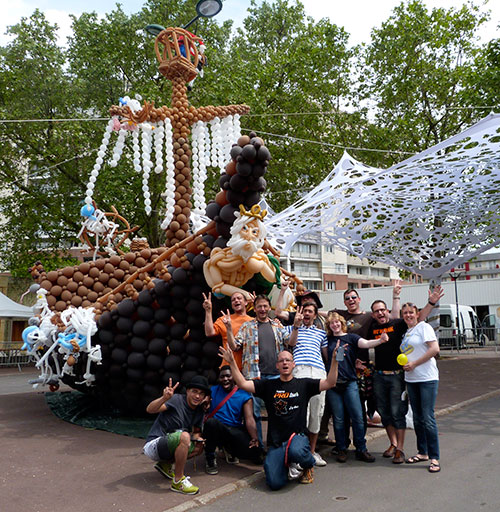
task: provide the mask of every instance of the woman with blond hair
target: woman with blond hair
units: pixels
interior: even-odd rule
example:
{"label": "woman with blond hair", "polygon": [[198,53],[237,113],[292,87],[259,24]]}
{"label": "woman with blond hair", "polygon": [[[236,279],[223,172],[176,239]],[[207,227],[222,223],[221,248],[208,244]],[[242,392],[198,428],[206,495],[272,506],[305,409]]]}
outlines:
{"label": "woman with blond hair", "polygon": [[411,303],[405,303],[402,308],[402,316],[408,327],[400,347],[402,353],[407,356],[408,362],[402,367],[405,371],[405,379],[410,402],[412,408],[415,433],[417,440],[417,454],[405,461],[410,464],[429,461],[428,471],[432,473],[440,472],[438,430],[434,413],[434,408],[438,390],[439,374],[435,358],[439,351],[439,345],[433,328],[428,324],[418,320],[419,313],[417,307]]}
{"label": "woman with blond hair", "polygon": [[336,312],[330,312],[327,318],[328,347],[323,350],[323,355],[329,366],[338,341],[344,352],[343,360],[338,360],[338,376],[336,386],[328,390],[326,396],[333,418],[335,436],[338,450],[337,461],[343,463],[347,461],[347,442],[344,421],[344,407],[346,408],[352,422],[353,440],[356,451],[356,459],[366,462],[374,462],[375,458],[367,451],[362,407],[359,395],[355,365],[357,357],[357,349],[367,349],[377,346],[389,340],[387,334],[383,333],[379,339],[367,340],[355,334],[347,333],[347,327],[345,319]]}

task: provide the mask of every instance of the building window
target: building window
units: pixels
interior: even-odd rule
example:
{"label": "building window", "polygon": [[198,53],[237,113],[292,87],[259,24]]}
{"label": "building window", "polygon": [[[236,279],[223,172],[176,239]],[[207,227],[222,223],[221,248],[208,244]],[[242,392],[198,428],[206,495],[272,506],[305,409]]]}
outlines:
{"label": "building window", "polygon": [[318,281],[303,281],[303,283],[306,289],[311,290],[320,290],[321,288],[320,284],[322,284]]}
{"label": "building window", "polygon": [[336,290],[336,285],[334,281],[327,281],[325,284],[325,290],[330,291]]}
{"label": "building window", "polygon": [[483,275],[478,275],[477,274],[476,279],[481,279],[482,280],[483,279]]}
{"label": "building window", "polygon": [[338,273],[345,273],[345,264],[337,263],[335,263],[334,266],[334,271]]}
{"label": "building window", "polygon": [[332,246],[326,246],[325,249],[326,252],[333,253],[334,251],[334,247]]}

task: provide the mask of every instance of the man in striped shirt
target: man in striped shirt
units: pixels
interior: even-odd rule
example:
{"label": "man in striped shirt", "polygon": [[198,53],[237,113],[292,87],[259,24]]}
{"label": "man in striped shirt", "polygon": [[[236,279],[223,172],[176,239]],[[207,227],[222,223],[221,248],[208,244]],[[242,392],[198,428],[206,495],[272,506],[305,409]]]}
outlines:
{"label": "man in striped shirt", "polygon": [[[326,379],[326,371],[321,349],[328,346],[326,332],[313,325],[318,312],[318,306],[313,303],[308,303],[298,309],[292,326],[284,327],[291,333],[297,331],[296,343],[294,337],[289,338],[289,346],[293,346],[293,354],[295,365],[293,376],[297,378],[305,378]],[[308,434],[312,454],[315,460],[316,466],[326,466],[326,462],[316,450],[316,446],[325,404],[325,391],[312,397],[308,403],[307,422]]]}

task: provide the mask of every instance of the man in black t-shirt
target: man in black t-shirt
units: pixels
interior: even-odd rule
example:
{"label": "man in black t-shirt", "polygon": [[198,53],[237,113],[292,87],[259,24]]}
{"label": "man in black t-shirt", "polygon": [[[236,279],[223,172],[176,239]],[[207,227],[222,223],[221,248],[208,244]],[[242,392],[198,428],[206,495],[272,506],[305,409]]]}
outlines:
{"label": "man in black t-shirt", "polygon": [[400,346],[403,337],[407,329],[407,324],[401,319],[390,319],[388,310],[384,301],[376,300],[371,307],[374,322],[371,327],[370,339],[378,339],[385,332],[388,336],[390,341],[375,347],[374,389],[376,407],[380,415],[391,445],[382,455],[387,458],[393,457],[392,462],[400,465],[405,460],[403,451],[406,425],[405,417],[408,410],[408,402],[402,395],[405,389],[404,371],[397,361],[397,357],[401,353]]}
{"label": "man in black t-shirt", "polygon": [[174,394],[179,382],[172,386],[172,378],[164,389],[162,396],[150,402],[146,409],[149,414],[159,414],[150,430],[143,448],[143,453],[156,462],[155,468],[164,476],[172,481],[171,490],[185,494],[198,494],[199,488],[191,483],[189,477],[184,475],[184,469],[187,459],[203,452],[204,440],[201,436],[201,429],[205,410],[204,406],[210,393],[210,389],[207,379],[202,376],[195,376],[186,386],[186,395]]}
{"label": "man in black t-shirt", "polygon": [[292,373],[295,365],[292,354],[286,350],[279,353],[276,366],[279,372],[279,379],[265,380],[246,380],[237,367],[232,352],[221,347],[219,353],[231,366],[234,380],[238,387],[263,399],[268,412],[268,450],[264,466],[268,486],[273,490],[281,489],[287,482],[288,467],[292,464],[304,471],[300,477],[300,483],[313,483],[313,468],[315,461],[311,452],[308,438],[305,434],[307,423],[307,405],[311,397],[335,386],[337,377],[337,363],[334,356],[326,379],[294,378]]}

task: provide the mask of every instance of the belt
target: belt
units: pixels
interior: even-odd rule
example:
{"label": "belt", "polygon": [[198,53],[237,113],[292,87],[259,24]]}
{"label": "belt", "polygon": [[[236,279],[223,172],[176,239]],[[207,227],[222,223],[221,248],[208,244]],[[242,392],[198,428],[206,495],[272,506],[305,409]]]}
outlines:
{"label": "belt", "polygon": [[399,369],[397,370],[392,370],[388,371],[384,370],[375,370],[376,373],[386,375],[395,375],[403,373],[404,371],[403,369]]}

